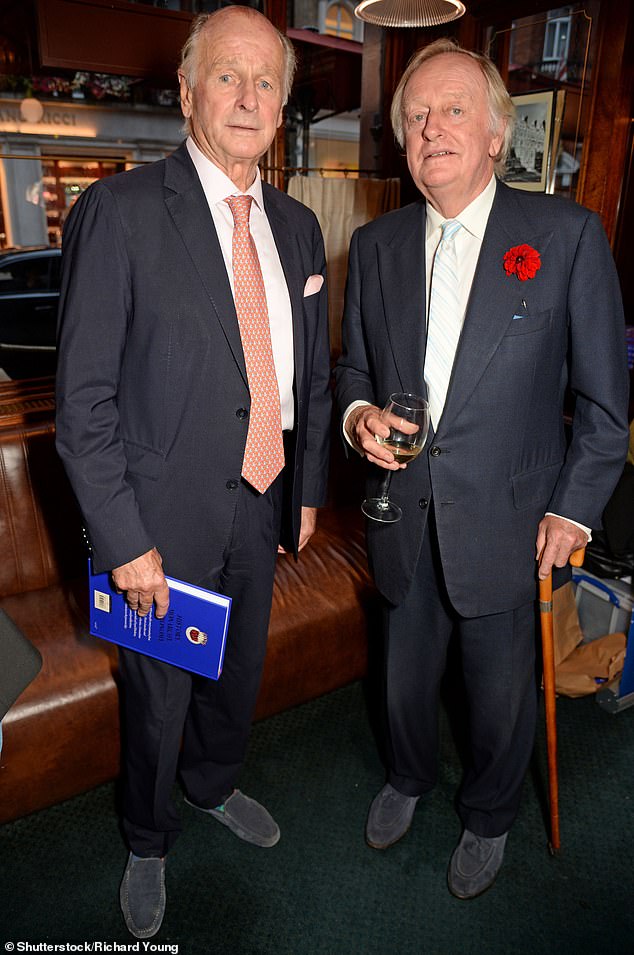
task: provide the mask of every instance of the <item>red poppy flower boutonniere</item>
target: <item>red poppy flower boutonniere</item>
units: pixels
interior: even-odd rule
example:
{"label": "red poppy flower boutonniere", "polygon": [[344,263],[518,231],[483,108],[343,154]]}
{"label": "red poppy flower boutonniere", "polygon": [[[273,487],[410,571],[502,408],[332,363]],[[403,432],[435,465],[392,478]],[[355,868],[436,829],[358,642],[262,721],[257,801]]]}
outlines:
{"label": "red poppy flower boutonniere", "polygon": [[504,268],[507,275],[516,275],[519,280],[523,281],[534,278],[536,273],[541,268],[541,261],[539,252],[527,244],[523,244],[514,247],[505,253],[504,258]]}

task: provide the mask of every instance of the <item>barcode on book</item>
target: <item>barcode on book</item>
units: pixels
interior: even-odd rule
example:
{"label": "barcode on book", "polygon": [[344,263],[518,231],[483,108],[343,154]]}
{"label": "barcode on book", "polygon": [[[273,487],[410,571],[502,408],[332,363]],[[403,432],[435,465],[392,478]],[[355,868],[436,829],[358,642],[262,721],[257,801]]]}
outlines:
{"label": "barcode on book", "polygon": [[94,608],[109,613],[111,612],[111,595],[96,590],[93,592],[94,600]]}

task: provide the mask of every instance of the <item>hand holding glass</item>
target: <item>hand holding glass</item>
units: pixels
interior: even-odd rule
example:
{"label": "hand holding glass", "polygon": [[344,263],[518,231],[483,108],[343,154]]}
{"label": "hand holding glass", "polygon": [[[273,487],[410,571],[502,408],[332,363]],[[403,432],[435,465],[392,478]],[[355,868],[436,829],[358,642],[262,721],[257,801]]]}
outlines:
{"label": "hand holding glass", "polygon": [[[390,430],[388,437],[377,436],[377,441],[392,453],[397,463],[407,464],[420,454],[426,442],[430,419],[428,402],[419,396],[407,393],[393,393],[389,398],[380,415],[381,420]],[[401,519],[402,511],[400,507],[389,500],[389,491],[393,470],[387,470],[380,489],[380,497],[367,499],[362,503],[362,511],[368,517],[381,522],[395,522]]]}

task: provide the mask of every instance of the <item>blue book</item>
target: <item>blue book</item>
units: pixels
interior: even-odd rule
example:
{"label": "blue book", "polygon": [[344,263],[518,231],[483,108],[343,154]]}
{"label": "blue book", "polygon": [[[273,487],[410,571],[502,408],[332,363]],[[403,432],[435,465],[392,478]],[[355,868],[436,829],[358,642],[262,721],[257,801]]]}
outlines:
{"label": "blue book", "polygon": [[90,634],[209,678],[218,679],[222,669],[231,605],[230,598],[174,578],[166,577],[170,592],[169,608],[165,618],[157,619],[154,614],[154,608],[143,618],[130,609],[123,595],[115,592],[109,572],[94,575],[89,561]]}

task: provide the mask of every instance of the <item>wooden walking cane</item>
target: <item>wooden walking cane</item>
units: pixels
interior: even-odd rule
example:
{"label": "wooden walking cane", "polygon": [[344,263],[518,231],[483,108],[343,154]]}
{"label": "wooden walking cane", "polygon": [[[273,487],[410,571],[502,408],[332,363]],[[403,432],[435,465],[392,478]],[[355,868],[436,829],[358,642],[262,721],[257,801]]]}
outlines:
{"label": "wooden walking cane", "polygon": [[[557,742],[554,651],[553,626],[552,572],[544,579],[539,581],[540,620],[541,625],[544,693],[545,702],[550,819],[550,833],[549,850],[554,856],[560,849],[558,774],[557,763]],[[571,554],[570,561],[572,566],[582,567],[586,548],[581,548]]]}

